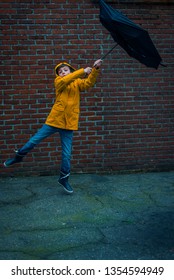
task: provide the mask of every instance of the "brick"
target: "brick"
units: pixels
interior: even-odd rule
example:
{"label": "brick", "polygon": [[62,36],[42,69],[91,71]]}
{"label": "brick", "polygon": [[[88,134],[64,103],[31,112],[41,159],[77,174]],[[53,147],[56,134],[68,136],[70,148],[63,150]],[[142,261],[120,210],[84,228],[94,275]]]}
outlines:
{"label": "brick", "polygon": [[[95,88],[81,94],[81,110],[79,130],[74,133],[74,140],[72,162],[72,172],[117,172],[129,170],[152,170],[165,169],[174,166],[173,104],[174,96],[173,59],[172,53],[174,24],[173,20],[174,10],[174,3],[167,4],[163,1],[154,0],[154,4],[141,0],[125,1],[121,0],[118,5],[114,1],[110,1],[112,6],[121,10],[133,20],[148,30],[167,67],[156,70],[146,67],[127,55],[119,46],[104,60],[102,70]],[[51,108],[54,98],[54,67],[60,60],[66,60],[73,64],[76,68],[90,66],[113,46],[114,42],[108,32],[101,24],[98,17],[99,8],[90,1],[84,1],[83,5],[77,1],[44,1],[17,1],[7,0],[0,3],[1,15],[2,45],[0,46],[1,52],[1,113],[1,137],[0,141],[3,152],[3,158],[10,154],[16,144],[21,144],[38,130],[44,122]],[[42,142],[20,167],[2,170],[2,175],[9,175],[10,170],[22,175],[43,175],[46,169],[49,174],[57,174],[57,165],[60,165],[60,157],[61,151],[59,134]],[[37,154],[40,161],[34,161]]]}

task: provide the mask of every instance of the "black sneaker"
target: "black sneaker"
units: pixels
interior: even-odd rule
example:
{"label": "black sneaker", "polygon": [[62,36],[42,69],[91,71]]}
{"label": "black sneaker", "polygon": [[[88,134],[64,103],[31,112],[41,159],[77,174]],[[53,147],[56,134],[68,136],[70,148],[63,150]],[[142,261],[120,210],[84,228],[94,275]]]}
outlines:
{"label": "black sneaker", "polygon": [[67,178],[63,178],[62,180],[60,177],[58,181],[61,186],[63,186],[64,189],[66,193],[71,194],[73,193],[73,189],[72,188],[68,182],[68,179]]}
{"label": "black sneaker", "polygon": [[22,161],[24,156],[23,155],[19,155],[17,150],[16,152],[15,150],[16,154],[15,157],[11,159],[7,159],[4,163],[4,166],[7,167],[8,167],[16,163],[18,163]]}

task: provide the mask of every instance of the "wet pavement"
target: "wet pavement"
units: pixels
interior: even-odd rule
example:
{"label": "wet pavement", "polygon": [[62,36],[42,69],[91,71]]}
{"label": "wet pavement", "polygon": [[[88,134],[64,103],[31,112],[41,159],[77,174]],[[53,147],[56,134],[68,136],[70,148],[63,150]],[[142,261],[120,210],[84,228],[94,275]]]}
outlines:
{"label": "wet pavement", "polygon": [[24,260],[28,259],[39,260],[117,260],[174,260],[174,172],[163,172],[161,173],[144,173],[116,175],[76,174],[70,176],[70,182],[74,189],[74,195],[69,195],[65,193],[60,185],[58,185],[56,176],[1,178],[0,181],[0,260]]}

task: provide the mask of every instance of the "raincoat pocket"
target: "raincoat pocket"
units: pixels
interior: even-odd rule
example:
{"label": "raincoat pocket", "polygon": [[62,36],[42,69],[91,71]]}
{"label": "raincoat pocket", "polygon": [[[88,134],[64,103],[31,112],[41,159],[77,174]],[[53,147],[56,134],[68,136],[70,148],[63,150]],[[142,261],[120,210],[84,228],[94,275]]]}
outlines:
{"label": "raincoat pocket", "polygon": [[63,105],[61,104],[57,104],[59,105],[55,104],[57,105],[53,107],[55,111],[64,111],[65,109]]}
{"label": "raincoat pocket", "polygon": [[73,112],[78,114],[80,110],[77,108],[76,107],[73,111],[75,111]]}
{"label": "raincoat pocket", "polygon": [[69,129],[77,130],[78,126],[79,114],[79,109],[77,108],[75,108],[71,111],[73,112],[68,112],[66,115],[66,119],[67,127],[71,128]]}
{"label": "raincoat pocket", "polygon": [[56,108],[52,108],[52,109],[48,117],[47,116],[46,124],[60,128],[64,128],[65,126],[65,121],[64,108],[62,107],[58,107]]}

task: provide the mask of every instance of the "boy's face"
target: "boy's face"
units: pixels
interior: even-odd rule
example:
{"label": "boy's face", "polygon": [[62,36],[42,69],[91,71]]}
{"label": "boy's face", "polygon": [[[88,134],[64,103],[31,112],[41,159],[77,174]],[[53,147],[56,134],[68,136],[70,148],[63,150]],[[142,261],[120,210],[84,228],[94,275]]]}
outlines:
{"label": "boy's face", "polygon": [[70,72],[71,74],[70,69],[68,66],[65,66],[61,67],[58,71],[58,75],[61,77],[63,77],[69,74]]}

